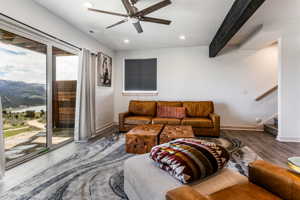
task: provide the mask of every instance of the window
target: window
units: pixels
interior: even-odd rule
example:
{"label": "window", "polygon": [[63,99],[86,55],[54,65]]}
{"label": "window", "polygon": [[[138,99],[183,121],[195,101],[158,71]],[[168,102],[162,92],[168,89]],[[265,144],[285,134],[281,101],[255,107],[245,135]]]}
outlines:
{"label": "window", "polygon": [[2,101],[3,113],[3,126],[5,150],[6,165],[10,168],[45,152],[49,149],[53,149],[63,145],[73,140],[74,134],[76,93],[78,62],[78,49],[72,47],[34,33],[27,29],[18,26],[18,24],[12,25],[0,22],[0,96]]}
{"label": "window", "polygon": [[127,59],[125,60],[124,87],[124,92],[156,92],[157,90],[157,60],[156,58],[154,59]]}
{"label": "window", "polygon": [[2,100],[3,112],[3,119],[5,147],[5,154],[7,163],[11,163],[18,159],[22,159],[33,153],[45,150],[47,148],[46,131],[47,120],[46,122],[47,105],[46,107],[47,99],[46,91],[47,85],[46,76],[47,62],[47,47],[45,44],[29,39],[8,31],[0,29],[0,95]]}

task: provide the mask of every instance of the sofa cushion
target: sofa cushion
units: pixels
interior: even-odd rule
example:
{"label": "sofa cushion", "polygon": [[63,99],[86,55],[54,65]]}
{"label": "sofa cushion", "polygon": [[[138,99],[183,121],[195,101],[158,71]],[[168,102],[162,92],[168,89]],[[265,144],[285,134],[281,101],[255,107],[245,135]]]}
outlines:
{"label": "sofa cushion", "polygon": [[194,181],[208,177],[214,174],[224,167],[227,163],[229,161],[230,155],[225,148],[222,147],[213,143],[198,139],[179,139],[152,148],[152,150],[150,154],[150,158],[156,162],[158,167],[168,172],[172,176],[178,180],[183,183],[190,183]]}
{"label": "sofa cushion", "polygon": [[170,118],[160,118],[156,117],[158,118],[153,118],[152,121],[153,124],[157,124],[172,125],[179,125],[181,124],[181,120],[180,119]]}
{"label": "sofa cushion", "polygon": [[240,184],[232,186],[233,187],[226,188],[209,196],[211,200],[221,200],[219,199],[226,200],[238,199],[243,200],[280,200],[282,199],[274,195],[266,190],[251,183],[243,183],[245,184]]}
{"label": "sofa cushion", "polygon": [[129,116],[131,117],[126,117],[125,120],[125,124],[136,125],[151,124],[152,118],[147,116]]}
{"label": "sofa cushion", "polygon": [[205,118],[184,118],[181,123],[183,124],[181,125],[189,125],[193,127],[202,128],[213,128],[214,126],[213,121],[211,119]]}
{"label": "sofa cushion", "polygon": [[156,114],[156,102],[152,101],[130,101],[129,107],[129,111],[132,115],[145,116],[150,116],[154,117]]}
{"label": "sofa cushion", "polygon": [[158,101],[157,104],[157,106],[161,106],[176,107],[182,107],[182,102],[174,101]]}
{"label": "sofa cushion", "polygon": [[214,109],[213,102],[209,101],[201,101],[197,102],[183,102],[183,107],[187,108],[186,109],[186,113],[188,117],[208,117],[210,113],[213,113],[214,111]]}
{"label": "sofa cushion", "polygon": [[157,108],[157,117],[162,118],[171,118],[182,119],[186,117],[185,108],[183,107],[178,107],[162,106],[158,105]]}

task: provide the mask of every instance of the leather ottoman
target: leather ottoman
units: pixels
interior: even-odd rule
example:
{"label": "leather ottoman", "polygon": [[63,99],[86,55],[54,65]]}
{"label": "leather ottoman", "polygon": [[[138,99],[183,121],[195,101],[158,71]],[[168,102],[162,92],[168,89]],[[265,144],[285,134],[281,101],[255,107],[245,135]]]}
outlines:
{"label": "leather ottoman", "polygon": [[136,127],[129,131],[126,135],[126,152],[128,153],[139,154],[143,154],[147,153],[151,151],[152,147],[158,145],[159,137],[160,134],[164,126],[162,125],[154,124],[151,124],[147,125],[141,125]]}
{"label": "leather ottoman", "polygon": [[178,125],[179,126],[166,125],[160,136],[160,144],[163,144],[171,141],[176,139],[183,138],[193,138],[195,137],[193,131],[192,126],[188,126]]}

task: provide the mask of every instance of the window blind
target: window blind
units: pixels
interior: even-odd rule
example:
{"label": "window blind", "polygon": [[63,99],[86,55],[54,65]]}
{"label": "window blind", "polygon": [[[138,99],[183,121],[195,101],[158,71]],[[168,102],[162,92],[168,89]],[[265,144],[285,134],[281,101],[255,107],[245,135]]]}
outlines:
{"label": "window blind", "polygon": [[156,91],[157,89],[157,60],[158,59],[155,58],[151,59],[126,59],[125,62],[125,82],[124,80],[125,88],[124,86],[125,91]]}

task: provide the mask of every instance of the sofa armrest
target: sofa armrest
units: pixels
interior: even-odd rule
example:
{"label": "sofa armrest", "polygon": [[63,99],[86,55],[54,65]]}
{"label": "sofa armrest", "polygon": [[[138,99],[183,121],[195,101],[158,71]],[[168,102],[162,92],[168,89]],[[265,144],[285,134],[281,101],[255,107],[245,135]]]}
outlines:
{"label": "sofa armrest", "polygon": [[166,200],[209,200],[208,198],[202,195],[195,190],[191,187],[187,186],[184,186],[177,188],[173,190],[167,192],[166,196]]}
{"label": "sofa armrest", "polygon": [[119,113],[119,130],[122,131],[124,130],[124,126],[125,118],[131,115],[130,114],[129,112],[122,112],[124,113]]}
{"label": "sofa armrest", "polygon": [[209,118],[213,121],[214,127],[214,128],[219,129],[220,129],[220,116],[214,113],[210,113],[209,116]]}
{"label": "sofa armrest", "polygon": [[300,200],[300,176],[297,175],[285,169],[269,163],[261,160],[249,164],[249,181],[255,184],[284,199],[289,200]]}

